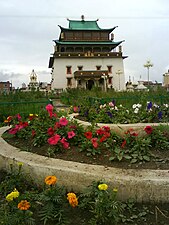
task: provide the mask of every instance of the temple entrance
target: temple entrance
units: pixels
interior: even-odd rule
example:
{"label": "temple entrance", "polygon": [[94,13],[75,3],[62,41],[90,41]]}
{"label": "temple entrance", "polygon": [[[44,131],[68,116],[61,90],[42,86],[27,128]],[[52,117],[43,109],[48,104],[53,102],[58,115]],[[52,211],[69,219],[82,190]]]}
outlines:
{"label": "temple entrance", "polygon": [[94,85],[94,81],[92,80],[88,80],[86,84],[86,89],[91,90]]}

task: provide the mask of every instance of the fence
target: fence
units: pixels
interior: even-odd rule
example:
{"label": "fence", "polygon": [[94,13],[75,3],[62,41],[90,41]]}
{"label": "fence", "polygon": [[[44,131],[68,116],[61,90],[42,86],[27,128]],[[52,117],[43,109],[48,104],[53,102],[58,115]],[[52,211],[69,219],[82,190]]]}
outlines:
{"label": "fence", "polygon": [[18,113],[23,116],[25,115],[26,116],[30,114],[38,114],[40,110],[40,109],[44,108],[47,104],[52,103],[51,100],[47,100],[45,101],[40,101],[22,102],[0,102],[0,119],[1,123],[7,116],[14,115],[18,114]]}

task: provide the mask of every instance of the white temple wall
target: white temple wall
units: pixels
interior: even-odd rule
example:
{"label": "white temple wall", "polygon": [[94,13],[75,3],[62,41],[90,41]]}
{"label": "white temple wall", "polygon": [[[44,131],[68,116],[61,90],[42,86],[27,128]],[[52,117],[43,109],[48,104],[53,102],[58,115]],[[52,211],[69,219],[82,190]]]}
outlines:
{"label": "white temple wall", "polygon": [[[78,66],[83,66],[83,70],[96,70],[96,66],[101,66],[101,70],[108,70],[107,66],[112,66],[112,74],[113,88],[116,90],[124,90],[125,88],[125,77],[124,72],[123,59],[121,58],[105,58],[99,57],[101,58],[95,58],[89,57],[87,58],[55,58],[53,67],[52,78],[53,82],[52,83],[52,89],[66,89],[67,87],[67,78],[73,78],[72,81],[72,87],[76,87],[76,83],[73,77],[73,73],[78,70]],[[66,74],[67,70],[66,67],[71,65],[72,69],[72,74]],[[121,73],[119,76],[117,73],[120,69]]]}

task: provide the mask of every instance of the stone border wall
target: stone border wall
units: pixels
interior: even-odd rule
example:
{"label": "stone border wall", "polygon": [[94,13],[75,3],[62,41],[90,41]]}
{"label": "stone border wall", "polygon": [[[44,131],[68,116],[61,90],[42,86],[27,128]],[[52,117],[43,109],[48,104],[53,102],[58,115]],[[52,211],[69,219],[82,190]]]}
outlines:
{"label": "stone border wall", "polygon": [[122,169],[79,163],[50,158],[27,152],[21,151],[15,147],[11,146],[7,142],[3,140],[1,136],[9,127],[0,128],[0,168],[9,171],[10,169],[10,163],[17,167],[17,162],[23,162],[23,172],[25,175],[25,177],[31,177],[35,183],[43,185],[44,181],[44,178],[49,175],[55,175],[58,179],[59,184],[66,186],[68,190],[81,191],[95,180],[95,181],[104,180],[109,186],[109,188],[118,188],[118,198],[121,200],[126,200],[129,198],[135,198],[139,202],[169,202],[169,170],[165,170],[131,169]]}

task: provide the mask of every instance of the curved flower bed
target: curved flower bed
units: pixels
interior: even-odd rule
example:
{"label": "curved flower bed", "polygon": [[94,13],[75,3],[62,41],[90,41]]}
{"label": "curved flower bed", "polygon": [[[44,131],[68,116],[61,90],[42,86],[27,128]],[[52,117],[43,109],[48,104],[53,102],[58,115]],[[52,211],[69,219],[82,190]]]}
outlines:
{"label": "curved flower bed", "polygon": [[86,121],[98,123],[119,124],[124,124],[145,123],[168,123],[169,121],[169,105],[165,104],[159,105],[154,102],[150,102],[134,104],[129,108],[124,105],[120,104],[121,105],[116,105],[115,101],[113,99],[112,102],[107,103],[103,105],[96,101],[91,105],[92,104],[83,103],[83,105],[75,106],[74,105],[71,109],[72,112],[77,113]]}
{"label": "curved flower bed", "polygon": [[78,148],[80,152],[82,151],[91,157],[98,154],[104,154],[105,151],[108,151],[110,161],[117,160],[127,160],[133,163],[141,161],[150,161],[153,156],[152,154],[152,150],[156,149],[164,151],[169,147],[169,130],[168,126],[156,126],[146,125],[139,131],[130,126],[120,135],[115,131],[111,130],[110,126],[104,125],[101,128],[93,124],[85,127],[80,125],[76,120],[72,119],[72,116],[60,112],[56,112],[52,105],[48,104],[45,109],[42,110],[39,115],[30,114],[28,118],[23,119],[19,114],[13,117],[8,117],[6,122],[13,126],[9,129],[8,134],[20,139],[26,139],[34,146],[41,146],[45,144],[48,144],[50,151],[54,154],[58,152],[70,151],[74,147]]}

